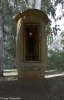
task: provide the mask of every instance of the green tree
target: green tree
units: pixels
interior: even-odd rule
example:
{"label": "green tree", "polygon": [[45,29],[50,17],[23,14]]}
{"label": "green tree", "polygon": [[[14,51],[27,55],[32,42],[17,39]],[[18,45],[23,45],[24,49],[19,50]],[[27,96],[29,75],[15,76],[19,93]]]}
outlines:
{"label": "green tree", "polygon": [[[0,0],[0,10],[2,10],[4,25],[4,62],[7,67],[7,65],[10,66],[8,65],[15,66],[15,61],[16,51],[15,47],[16,49],[16,41],[15,43],[16,39],[16,29],[13,22],[14,16],[20,12],[22,12],[28,9],[35,8],[35,0]],[[56,21],[55,16],[56,6],[61,3],[62,7],[63,5],[63,0],[54,0],[53,2],[50,0],[42,0],[41,5],[41,10],[43,11],[48,15],[52,14],[51,15]],[[57,32],[57,27],[56,25],[54,29],[53,27],[53,31],[55,35]]]}
{"label": "green tree", "polygon": [[61,34],[61,45],[64,52],[64,30]]}

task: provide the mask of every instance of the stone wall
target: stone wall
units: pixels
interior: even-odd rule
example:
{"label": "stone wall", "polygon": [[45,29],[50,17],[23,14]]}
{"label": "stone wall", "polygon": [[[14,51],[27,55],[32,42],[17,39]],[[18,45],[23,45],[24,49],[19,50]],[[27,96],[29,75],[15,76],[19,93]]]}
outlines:
{"label": "stone wall", "polygon": [[[16,63],[18,71],[18,78],[20,83],[21,81],[21,83],[26,85],[27,83],[27,85],[30,84],[34,85],[35,84],[36,86],[37,82],[39,84],[41,84],[44,79],[46,64],[47,66],[46,61],[46,56],[47,58],[46,49],[46,40],[45,27],[46,25],[41,16],[40,18],[37,16],[33,16],[35,15],[31,16],[28,15],[23,18],[22,19],[20,18],[17,24],[17,40],[16,44],[17,42],[16,47],[16,59],[17,65]],[[25,60],[25,44],[24,46],[25,40],[24,42],[25,38],[24,23],[39,23],[39,49],[40,47],[39,56],[40,57],[39,60],[40,58],[39,62],[25,62],[24,58]]]}

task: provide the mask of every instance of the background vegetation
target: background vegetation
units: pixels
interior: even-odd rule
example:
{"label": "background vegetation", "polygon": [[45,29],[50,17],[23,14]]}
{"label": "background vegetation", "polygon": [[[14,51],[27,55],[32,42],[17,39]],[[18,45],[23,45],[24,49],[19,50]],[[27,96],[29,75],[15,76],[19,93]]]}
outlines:
{"label": "background vegetation", "polygon": [[[37,0],[0,0],[0,11],[2,11],[3,17],[3,24],[4,40],[4,68],[15,68],[15,63],[16,65],[15,61],[16,55],[16,29],[13,22],[14,17],[17,13],[25,11],[27,9],[35,8],[35,1]],[[59,30],[58,25],[56,25],[52,28],[51,29],[51,34],[47,37],[48,45],[47,43],[48,47],[48,64],[47,69],[53,69],[60,70],[64,70],[64,32],[61,33],[60,38],[61,36],[60,43],[61,44],[60,48],[57,47],[57,43],[53,44],[53,41],[50,40],[53,40],[53,34],[55,38],[56,35],[57,37],[57,31]],[[55,16],[56,16],[56,9],[58,4],[61,4],[62,5],[62,9],[63,9],[64,1],[62,0],[42,0],[41,5],[41,10],[43,11],[49,16],[51,15],[54,20],[55,21],[56,21],[62,18],[64,14],[63,13],[61,17],[60,15],[57,19]],[[51,26],[52,19],[49,20],[51,20],[49,26]],[[53,45],[53,48],[49,48],[49,46],[50,46]]]}

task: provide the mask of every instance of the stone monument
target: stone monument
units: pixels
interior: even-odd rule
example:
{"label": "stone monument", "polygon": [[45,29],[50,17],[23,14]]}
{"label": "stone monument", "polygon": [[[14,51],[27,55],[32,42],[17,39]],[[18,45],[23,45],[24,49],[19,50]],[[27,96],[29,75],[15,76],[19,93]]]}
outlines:
{"label": "stone monument", "polygon": [[45,31],[46,25],[48,24],[49,20],[47,16],[43,11],[35,9],[29,9],[27,10],[22,13],[19,13],[16,17],[15,16],[14,23],[17,28],[16,41],[16,64],[18,71],[18,77],[19,83],[20,81],[22,85],[29,86],[38,86],[43,84],[44,77],[45,75],[45,71],[47,64],[47,45],[46,38],[47,40],[47,35]]}

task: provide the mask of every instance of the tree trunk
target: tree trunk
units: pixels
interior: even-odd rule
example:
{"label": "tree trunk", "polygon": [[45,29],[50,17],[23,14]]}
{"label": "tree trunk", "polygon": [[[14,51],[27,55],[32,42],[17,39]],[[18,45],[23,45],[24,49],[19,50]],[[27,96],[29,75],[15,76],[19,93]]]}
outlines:
{"label": "tree trunk", "polygon": [[2,11],[0,11],[0,76],[3,76],[3,20],[2,15]]}
{"label": "tree trunk", "polygon": [[35,3],[35,9],[39,9],[40,11],[41,7],[41,4],[42,0],[36,0]]}

